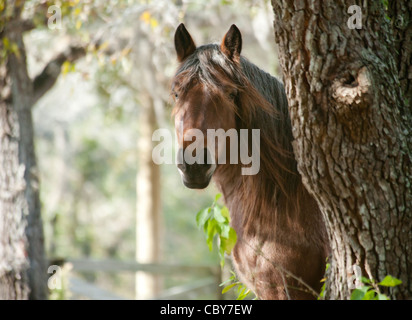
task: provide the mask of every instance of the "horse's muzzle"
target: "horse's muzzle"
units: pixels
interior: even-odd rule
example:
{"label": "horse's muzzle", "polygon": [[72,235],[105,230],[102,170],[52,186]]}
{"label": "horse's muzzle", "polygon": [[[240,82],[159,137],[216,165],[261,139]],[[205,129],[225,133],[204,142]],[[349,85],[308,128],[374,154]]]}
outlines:
{"label": "horse's muzzle", "polygon": [[210,160],[210,154],[206,147],[204,150],[204,158],[201,162],[199,159],[195,159],[195,162],[191,161],[187,161],[183,155],[183,149],[180,149],[178,153],[178,162],[177,166],[182,178],[182,181],[185,186],[191,189],[202,189],[206,188],[209,184],[216,167],[216,165],[212,163],[208,163],[208,158]]}

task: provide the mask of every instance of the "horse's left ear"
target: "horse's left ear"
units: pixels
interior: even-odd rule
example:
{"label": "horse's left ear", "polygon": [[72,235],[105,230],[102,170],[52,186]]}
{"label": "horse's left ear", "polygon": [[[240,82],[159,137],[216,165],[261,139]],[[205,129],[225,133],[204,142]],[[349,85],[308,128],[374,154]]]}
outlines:
{"label": "horse's left ear", "polygon": [[221,49],[224,54],[230,59],[233,60],[237,60],[239,59],[242,47],[242,39],[241,34],[239,30],[236,25],[233,24],[225,35],[222,41],[221,45]]}
{"label": "horse's left ear", "polygon": [[183,60],[184,60],[196,50],[196,46],[191,36],[185,27],[183,23],[181,23],[178,27],[175,33],[174,40],[175,44],[175,48],[177,56],[179,62],[183,62]]}

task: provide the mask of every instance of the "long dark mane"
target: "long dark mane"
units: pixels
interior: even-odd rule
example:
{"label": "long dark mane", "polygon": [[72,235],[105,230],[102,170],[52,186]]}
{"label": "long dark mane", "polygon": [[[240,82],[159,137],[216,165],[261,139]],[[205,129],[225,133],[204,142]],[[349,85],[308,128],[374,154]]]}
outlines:
{"label": "long dark mane", "polygon": [[[198,49],[182,63],[175,76],[175,83],[179,83],[180,91],[185,95],[193,82],[199,82],[207,88],[207,92],[215,99],[217,108],[219,104],[217,100],[225,98],[222,87],[230,87],[237,90],[238,94],[235,101],[237,129],[260,129],[260,172],[253,176],[240,176],[239,169],[234,166],[221,166],[217,172],[215,181],[223,187],[225,198],[235,197],[240,210],[233,210],[233,212],[242,212],[242,230],[251,229],[253,223],[257,220],[261,223],[272,223],[277,210],[272,209],[278,205],[286,206],[287,198],[298,192],[297,188],[300,181],[292,151],[292,134],[288,111],[287,101],[282,83],[241,56],[239,61],[233,61],[221,52],[219,44],[210,44],[196,48]],[[268,217],[267,212],[270,207],[272,214]]]}

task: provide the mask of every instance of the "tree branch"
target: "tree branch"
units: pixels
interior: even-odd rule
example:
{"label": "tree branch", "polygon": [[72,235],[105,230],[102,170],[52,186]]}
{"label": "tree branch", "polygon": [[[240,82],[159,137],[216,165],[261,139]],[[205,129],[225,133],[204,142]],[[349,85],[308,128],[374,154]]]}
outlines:
{"label": "tree branch", "polygon": [[[23,19],[21,16],[24,6],[25,1],[19,1],[14,4],[9,3],[5,2],[5,7],[0,17],[4,20],[3,25],[5,33],[10,32],[17,32],[22,33],[30,31],[40,26],[47,26],[48,22],[48,14],[47,16],[48,5],[46,2],[42,3],[36,5],[33,15],[29,18]],[[12,15],[2,14],[7,11],[6,7],[11,5],[13,13]]]}
{"label": "tree branch", "polygon": [[71,46],[63,52],[59,54],[48,63],[40,74],[36,76],[33,82],[33,105],[48,91],[52,88],[61,72],[61,67],[65,61],[73,62],[81,58],[86,54],[86,50],[84,46]]}
{"label": "tree branch", "polygon": [[[31,19],[25,19],[21,20],[15,20],[9,21],[7,22],[6,31],[7,32],[13,31],[14,32],[19,31],[17,32],[22,33],[30,31],[36,28],[37,27],[33,20]],[[47,26],[47,19],[45,19],[45,23]]]}

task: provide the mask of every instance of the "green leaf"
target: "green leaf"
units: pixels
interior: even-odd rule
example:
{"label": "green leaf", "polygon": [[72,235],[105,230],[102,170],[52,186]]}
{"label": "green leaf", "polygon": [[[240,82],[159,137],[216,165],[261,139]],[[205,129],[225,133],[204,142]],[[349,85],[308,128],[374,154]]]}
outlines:
{"label": "green leaf", "polygon": [[212,219],[207,221],[207,228],[206,233],[207,237],[206,241],[210,251],[212,251],[213,247],[213,242],[214,236],[216,233],[217,225],[216,220],[215,220]]}
{"label": "green leaf", "polygon": [[234,283],[230,285],[225,287],[222,291],[222,295],[223,294],[227,292],[237,285],[238,284]]}
{"label": "green leaf", "polygon": [[366,292],[362,299],[363,300],[374,300],[376,295],[376,294],[375,290],[370,290]]}
{"label": "green leaf", "polygon": [[228,220],[226,221],[230,221],[230,214],[228,208],[225,206],[224,205],[221,209],[221,214]]}
{"label": "green leaf", "polygon": [[361,278],[361,282],[365,284],[371,284],[372,282],[373,281],[367,278],[362,276]]}
{"label": "green leaf", "polygon": [[229,283],[233,282],[234,280],[231,276],[230,278],[225,280],[225,281],[219,284],[220,287],[224,286]]}
{"label": "green leaf", "polygon": [[363,298],[365,294],[362,290],[356,289],[354,289],[351,294],[350,300],[362,300],[362,298]]}
{"label": "green leaf", "polygon": [[214,219],[216,219],[218,223],[223,223],[227,222],[226,218],[222,215],[221,209],[217,206],[214,206]]}
{"label": "green leaf", "polygon": [[10,42],[8,38],[7,37],[3,37],[3,44],[5,49],[8,50],[10,49]]}
{"label": "green leaf", "polygon": [[237,240],[237,236],[236,231],[232,228],[229,227],[229,234],[227,238],[223,238],[223,237],[220,238],[221,242],[221,247],[223,247],[225,252],[228,254],[230,254],[233,249],[233,248],[235,245]]}
{"label": "green leaf", "polygon": [[242,300],[243,298],[242,299],[244,292],[248,289],[245,286],[241,285],[239,286],[238,287],[238,296],[236,300]]}
{"label": "green leaf", "polygon": [[402,281],[396,278],[389,275],[387,275],[379,284],[379,285],[387,287],[393,287],[402,284]]}
{"label": "green leaf", "polygon": [[61,71],[62,69],[62,74],[65,75],[66,75],[70,72],[74,72],[75,70],[75,64],[68,61],[66,61],[62,64]]}
{"label": "green leaf", "polygon": [[225,251],[224,247],[220,246],[219,250],[220,264],[221,268],[223,269],[223,268],[225,264]]}
{"label": "green leaf", "polygon": [[366,294],[367,292],[371,287],[369,286],[364,286],[360,288],[358,288],[353,290],[351,294],[351,300],[362,300]]}
{"label": "green leaf", "polygon": [[240,285],[238,289],[238,294],[239,292],[238,296],[236,300],[243,300],[251,293],[250,289],[249,289],[244,285]]}
{"label": "green leaf", "polygon": [[389,300],[389,299],[386,295],[382,294],[377,294],[377,297],[376,295],[375,300]]}
{"label": "green leaf", "polygon": [[240,295],[238,296],[237,300],[243,300],[249,295],[250,291],[249,288],[248,290],[244,292]]}
{"label": "green leaf", "polygon": [[221,198],[222,194],[218,193],[219,194],[216,194],[215,198],[214,203],[218,203],[216,202]]}
{"label": "green leaf", "polygon": [[196,221],[197,225],[199,228],[204,226],[207,220],[210,218],[211,208],[207,208],[202,210],[201,210],[197,213],[196,217]]}
{"label": "green leaf", "polygon": [[230,231],[231,227],[227,224],[221,224],[220,227],[220,237],[226,239],[228,239],[230,234]]}
{"label": "green leaf", "polygon": [[326,286],[326,279],[325,282],[322,287],[321,290],[321,291],[317,300],[322,300],[324,297]]}

